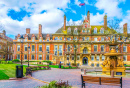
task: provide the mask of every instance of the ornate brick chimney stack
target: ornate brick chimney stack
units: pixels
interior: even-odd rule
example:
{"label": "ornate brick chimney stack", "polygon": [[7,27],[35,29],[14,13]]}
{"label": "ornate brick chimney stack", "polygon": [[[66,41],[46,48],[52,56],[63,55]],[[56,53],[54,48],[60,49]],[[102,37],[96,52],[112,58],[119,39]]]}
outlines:
{"label": "ornate brick chimney stack", "polygon": [[26,28],[26,34],[30,34],[30,28]]}
{"label": "ornate brick chimney stack", "polygon": [[127,24],[126,22],[123,26],[123,32],[126,38],[127,36]]}
{"label": "ornate brick chimney stack", "polygon": [[105,15],[104,18],[104,29],[107,30],[107,15]]}
{"label": "ornate brick chimney stack", "polygon": [[39,32],[38,36],[39,38],[42,33],[42,26],[43,25],[39,24]]}
{"label": "ornate brick chimney stack", "polygon": [[89,22],[90,25],[90,12],[88,10],[87,15],[87,19]]}
{"label": "ornate brick chimney stack", "polygon": [[64,30],[66,30],[66,16],[64,14]]}

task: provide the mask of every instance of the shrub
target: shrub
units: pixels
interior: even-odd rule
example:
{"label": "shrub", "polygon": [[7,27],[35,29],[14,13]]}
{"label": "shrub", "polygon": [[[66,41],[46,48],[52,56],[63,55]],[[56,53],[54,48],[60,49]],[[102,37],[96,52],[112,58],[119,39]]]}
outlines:
{"label": "shrub", "polygon": [[52,81],[48,84],[50,85],[45,85],[37,88],[70,88],[72,87],[68,85],[68,81],[66,82],[58,81],[60,82],[54,81]]}
{"label": "shrub", "polygon": [[52,61],[45,60],[43,61],[42,62],[52,63],[50,62]]}
{"label": "shrub", "polygon": [[13,62],[20,62],[20,60],[18,59],[14,59]]}
{"label": "shrub", "polygon": [[7,61],[1,61],[1,64],[7,64]]}
{"label": "shrub", "polygon": [[2,58],[1,61],[5,61],[5,58]]}
{"label": "shrub", "polygon": [[72,66],[76,66],[76,64],[74,63],[72,63]]}
{"label": "shrub", "polygon": [[[30,62],[41,62],[39,61],[29,61]],[[25,62],[29,62],[28,61],[27,59]]]}
{"label": "shrub", "polygon": [[6,62],[9,64],[13,64],[13,62],[11,61]]}

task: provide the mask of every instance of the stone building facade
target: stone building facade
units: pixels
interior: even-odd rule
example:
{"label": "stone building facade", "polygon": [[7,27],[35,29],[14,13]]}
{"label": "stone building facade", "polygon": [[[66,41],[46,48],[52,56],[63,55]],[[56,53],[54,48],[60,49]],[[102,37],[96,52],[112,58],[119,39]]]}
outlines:
{"label": "stone building facade", "polygon": [[[40,23],[39,26],[38,34],[31,34],[30,32],[30,28],[27,28],[26,30],[26,34],[22,35],[24,36],[24,41],[22,45],[21,44],[20,39],[21,35],[19,33],[16,37],[14,41],[13,39],[14,45],[13,43],[14,51],[14,59],[19,59],[28,60],[28,58],[31,60],[41,60],[39,61],[45,60],[49,60],[53,62],[55,64],[63,63],[65,65],[73,64],[74,62],[75,56],[77,65],[89,65],[95,67],[101,66],[100,65],[106,58],[103,54],[110,51],[110,47],[109,44],[113,41],[118,44],[117,47],[117,51],[123,53],[124,55],[120,57],[120,58],[124,59],[124,63],[129,65],[130,61],[130,47],[129,38],[125,38],[129,36],[129,35],[127,32],[127,24],[125,24],[123,25],[125,36],[120,36],[115,33],[118,33],[114,30],[107,27],[107,15],[104,16],[104,25],[90,25],[90,14],[88,10],[87,16],[84,20],[82,25],[76,26],[66,26],[66,16],[64,16],[64,26],[59,29],[53,34],[48,34],[42,33],[42,26]],[[30,50],[29,52],[27,46],[30,46]],[[21,50],[22,48],[22,53],[24,54],[21,54]]]}

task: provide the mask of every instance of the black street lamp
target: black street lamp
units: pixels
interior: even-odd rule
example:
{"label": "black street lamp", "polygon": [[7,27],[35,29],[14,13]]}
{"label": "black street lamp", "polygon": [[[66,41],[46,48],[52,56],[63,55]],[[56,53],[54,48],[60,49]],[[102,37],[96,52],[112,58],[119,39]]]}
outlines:
{"label": "black street lamp", "polygon": [[28,68],[29,66],[29,53],[30,49],[30,45],[29,43],[28,50]]}
{"label": "black street lamp", "polygon": [[23,38],[24,40],[23,34],[20,38],[21,44],[21,66],[22,64],[22,56],[23,44]]}

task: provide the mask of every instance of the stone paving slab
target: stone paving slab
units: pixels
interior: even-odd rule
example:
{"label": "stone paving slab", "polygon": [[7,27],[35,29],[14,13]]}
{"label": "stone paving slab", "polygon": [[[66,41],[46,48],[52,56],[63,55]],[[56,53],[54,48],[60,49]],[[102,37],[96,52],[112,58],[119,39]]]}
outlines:
{"label": "stone paving slab", "polygon": [[[68,80],[70,85],[71,85],[77,88],[81,88],[81,70],[79,69],[58,69],[52,68],[51,70],[45,71],[46,70],[38,71],[33,73],[33,77],[37,79],[43,80],[49,82],[47,81],[51,81],[55,80],[59,81],[59,79],[64,80],[62,81],[66,81]],[[90,84],[91,83],[87,84],[86,82],[86,88],[121,88],[118,86],[114,86],[104,85]],[[126,79],[127,78],[123,78],[123,88],[130,88],[130,78]]]}
{"label": "stone paving slab", "polygon": [[0,88],[33,88],[38,86],[47,85],[44,83],[39,81],[33,80],[29,78],[30,79],[25,79],[19,80],[15,81],[17,80],[0,80]]}
{"label": "stone paving slab", "polygon": [[[38,81],[38,80],[46,81],[44,82],[49,82],[55,80],[59,81],[60,80],[66,81],[68,80],[70,85],[74,86],[72,87],[75,88],[81,88],[81,69],[59,69],[53,68],[50,70],[42,70],[34,72],[33,71],[32,77],[36,79],[37,79],[39,80],[30,79],[31,78],[19,80],[15,81],[17,80],[0,80],[0,88],[33,88],[39,86],[46,85],[46,84],[40,81]],[[118,86],[113,86],[105,85],[91,84],[86,83],[86,88],[121,88]],[[130,78],[123,78],[123,88],[130,88]]]}

